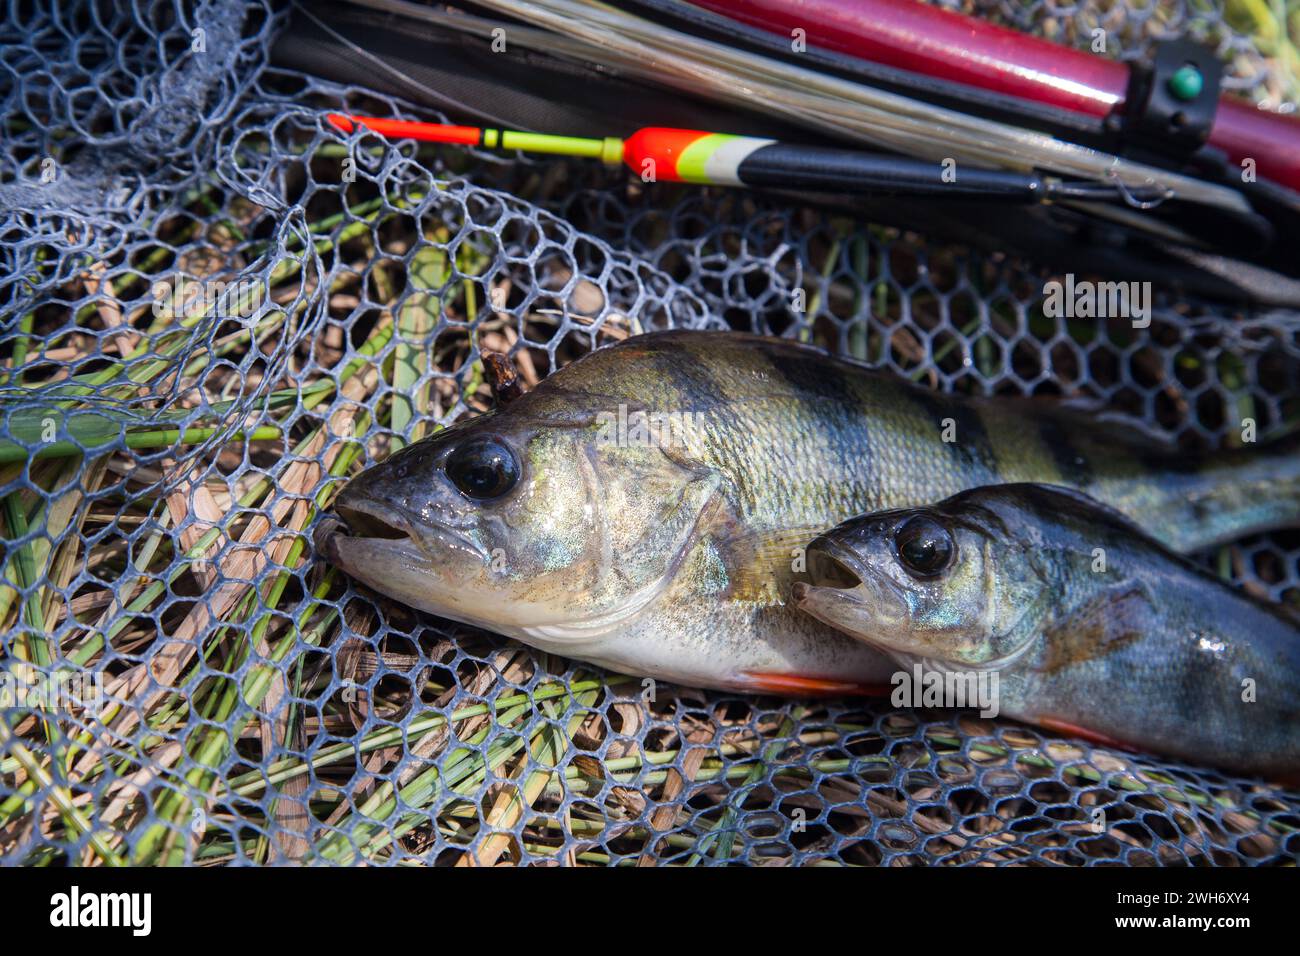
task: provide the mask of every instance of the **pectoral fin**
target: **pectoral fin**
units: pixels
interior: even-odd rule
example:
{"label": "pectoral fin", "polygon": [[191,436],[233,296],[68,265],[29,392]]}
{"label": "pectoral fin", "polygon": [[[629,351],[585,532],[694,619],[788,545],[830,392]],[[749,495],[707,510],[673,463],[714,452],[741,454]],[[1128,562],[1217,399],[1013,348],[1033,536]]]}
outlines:
{"label": "pectoral fin", "polygon": [[717,540],[717,548],[727,569],[728,581],[727,595],[730,599],[768,605],[783,604],[795,576],[801,572],[805,546],[824,528],[808,526],[797,526],[790,528],[768,529],[731,535],[720,535]]}
{"label": "pectoral fin", "polygon": [[1102,592],[1059,626],[1044,633],[1044,653],[1037,669],[1048,674],[1055,674],[1078,667],[1086,667],[1141,640],[1151,631],[1153,608],[1150,596],[1143,587],[1133,584],[1123,584]]}

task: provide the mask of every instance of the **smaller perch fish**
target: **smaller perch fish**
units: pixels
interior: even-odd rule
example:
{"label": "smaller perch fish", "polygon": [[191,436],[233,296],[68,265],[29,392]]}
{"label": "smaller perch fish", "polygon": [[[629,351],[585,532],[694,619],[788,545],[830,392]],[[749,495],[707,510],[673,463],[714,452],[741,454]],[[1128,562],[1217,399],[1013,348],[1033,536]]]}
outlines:
{"label": "smaller perch fish", "polygon": [[942,673],[997,670],[1000,712],[1026,721],[1105,743],[1292,782],[1300,776],[1300,619],[1243,593],[1167,550],[1119,513],[1078,492],[1039,484],[1023,483],[977,487],[929,507],[878,512],[850,520],[815,538],[808,550],[809,583],[794,584],[794,602],[804,611],[893,657],[907,668]]}

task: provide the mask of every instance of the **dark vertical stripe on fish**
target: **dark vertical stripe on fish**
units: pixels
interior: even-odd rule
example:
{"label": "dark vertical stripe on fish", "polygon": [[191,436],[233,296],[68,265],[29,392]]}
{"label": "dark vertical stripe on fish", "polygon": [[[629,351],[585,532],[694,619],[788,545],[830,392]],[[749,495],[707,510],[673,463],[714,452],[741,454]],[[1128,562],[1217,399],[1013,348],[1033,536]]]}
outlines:
{"label": "dark vertical stripe on fish", "polygon": [[978,484],[998,481],[997,461],[984,423],[977,409],[959,400],[946,397],[922,387],[911,392],[926,416],[934,421],[937,434],[942,438],[945,431],[945,419],[951,419],[955,430],[954,441],[944,443],[955,462],[970,482]]}
{"label": "dark vertical stripe on fish", "polygon": [[[872,410],[860,389],[861,379],[850,367],[839,363],[830,363],[774,350],[767,354],[768,362],[776,375],[805,403],[809,412],[824,424],[826,434],[834,436],[834,444],[849,471],[860,474],[865,472],[870,455],[870,429],[864,426],[870,419]],[[844,427],[846,423],[861,423],[861,427]]]}
{"label": "dark vertical stripe on fish", "polygon": [[660,412],[701,412],[716,418],[731,415],[729,403],[709,363],[703,360],[691,346],[695,344],[687,339],[670,339],[661,342],[655,358],[657,368],[668,387],[663,390],[666,395],[673,395],[678,403],[690,395],[690,408],[655,409]]}
{"label": "dark vertical stripe on fish", "polygon": [[1095,478],[1092,463],[1074,447],[1067,429],[1063,428],[1060,422],[1051,417],[1039,419],[1038,430],[1039,436],[1049,451],[1058,469],[1064,484],[1080,489],[1087,489]]}
{"label": "dark vertical stripe on fish", "polygon": [[843,364],[837,363],[810,361],[801,356],[793,357],[770,353],[768,359],[773,369],[796,393],[818,399],[825,403],[848,405],[864,410],[854,379]]}

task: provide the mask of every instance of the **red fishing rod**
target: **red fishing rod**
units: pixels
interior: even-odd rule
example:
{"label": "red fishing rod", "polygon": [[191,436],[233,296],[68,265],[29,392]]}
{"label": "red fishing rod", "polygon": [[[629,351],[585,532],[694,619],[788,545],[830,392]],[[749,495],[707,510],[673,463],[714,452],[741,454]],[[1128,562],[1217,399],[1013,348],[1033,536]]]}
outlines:
{"label": "red fishing rod", "polygon": [[[1090,117],[1119,132],[1127,127],[1148,146],[1163,133],[1173,141],[1185,130],[1204,134],[1201,141],[1224,152],[1236,166],[1253,160],[1254,174],[1300,192],[1300,118],[1265,110],[1232,95],[1217,96],[1218,63],[1208,51],[1199,57],[1190,44],[1183,44],[1164,72],[1153,79],[1121,63],[912,0],[692,0],[695,5],[782,37],[801,37],[809,45],[941,80],[957,83]],[[1205,130],[1196,130],[1197,111],[1186,107],[1209,98]]]}

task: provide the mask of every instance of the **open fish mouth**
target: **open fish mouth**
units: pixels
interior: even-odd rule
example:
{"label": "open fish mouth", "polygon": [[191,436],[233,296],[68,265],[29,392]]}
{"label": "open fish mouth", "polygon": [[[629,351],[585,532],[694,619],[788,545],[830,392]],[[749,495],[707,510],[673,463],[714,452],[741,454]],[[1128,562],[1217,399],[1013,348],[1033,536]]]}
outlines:
{"label": "open fish mouth", "polygon": [[868,577],[857,556],[851,552],[826,542],[821,542],[807,551],[808,573],[814,587],[842,590],[850,590],[862,586]]}
{"label": "open fish mouth", "polygon": [[317,557],[338,569],[358,583],[407,606],[480,627],[495,629],[502,602],[491,598],[498,592],[485,589],[484,578],[490,565],[481,547],[456,531],[384,501],[360,497],[335,502],[334,513],[322,519],[312,534]]}
{"label": "open fish mouth", "polygon": [[807,553],[809,582],[799,581],[792,586],[792,604],[831,625],[840,626],[840,615],[846,612],[856,615],[864,615],[869,596],[864,585],[866,575],[855,556],[832,546],[810,548]]}
{"label": "open fish mouth", "polygon": [[374,516],[356,513],[347,515],[347,521],[342,514],[327,516],[319,522],[313,534],[313,542],[317,555],[333,565],[347,571],[352,571],[352,563],[349,558],[359,544],[369,545],[367,552],[393,554],[406,553],[413,557],[420,554],[408,530]]}
{"label": "open fish mouth", "polygon": [[895,623],[900,609],[900,598],[892,584],[866,568],[855,554],[830,542],[822,541],[809,548],[807,553],[809,581],[798,581],[791,588],[791,604],[827,624],[862,640],[874,643],[872,631],[878,625]]}
{"label": "open fish mouth", "polygon": [[349,505],[336,505],[336,512],[339,519],[349,534],[356,537],[400,540],[412,538],[410,522],[395,511],[363,503]]}
{"label": "open fish mouth", "polygon": [[481,562],[487,559],[481,547],[457,531],[435,523],[416,519],[400,510],[372,501],[361,500],[348,503],[336,503],[334,516],[326,518],[317,527],[313,539],[317,552],[331,563],[347,568],[348,542],[364,542],[369,545],[368,551],[401,553],[409,557],[420,555],[430,560],[446,561],[449,550]]}

